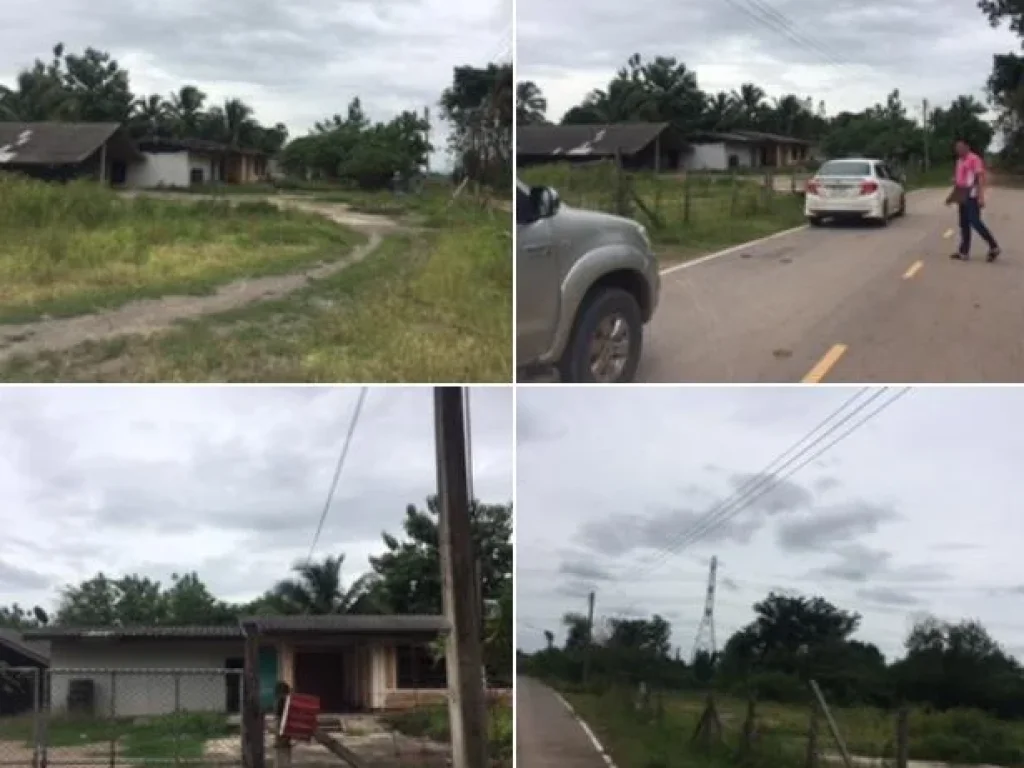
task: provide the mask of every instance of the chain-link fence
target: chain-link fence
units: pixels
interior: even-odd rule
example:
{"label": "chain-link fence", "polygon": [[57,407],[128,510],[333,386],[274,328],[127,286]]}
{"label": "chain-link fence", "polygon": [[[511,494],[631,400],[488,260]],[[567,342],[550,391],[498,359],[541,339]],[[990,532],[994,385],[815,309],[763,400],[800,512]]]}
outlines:
{"label": "chain-link fence", "polygon": [[200,669],[0,669],[0,766],[66,767],[174,765],[202,767],[241,766],[240,708],[242,697],[242,670]]}

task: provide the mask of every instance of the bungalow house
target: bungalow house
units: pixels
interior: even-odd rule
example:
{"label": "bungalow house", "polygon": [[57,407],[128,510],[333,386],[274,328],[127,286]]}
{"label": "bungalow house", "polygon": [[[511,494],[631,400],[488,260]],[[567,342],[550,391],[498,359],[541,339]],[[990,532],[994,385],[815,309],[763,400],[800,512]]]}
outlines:
{"label": "bungalow house", "polygon": [[46,642],[26,640],[19,631],[8,629],[0,629],[0,717],[18,715],[32,711],[37,702],[42,700],[45,671],[49,666],[49,646]]}
{"label": "bungalow house", "polygon": [[722,171],[740,168],[785,168],[799,165],[809,159],[812,153],[812,142],[774,134],[741,130],[727,132],[698,132],[688,137],[691,147],[684,160],[684,165],[687,170],[699,171],[704,170]]}
{"label": "bungalow house", "polygon": [[156,188],[161,187],[184,188],[194,185],[214,183],[243,184],[258,182],[268,178],[268,157],[257,150],[241,149],[215,142],[199,139],[144,138],[137,143],[146,162],[134,166],[129,170],[127,186],[138,188]]}
{"label": "bungalow house", "polygon": [[144,162],[144,158],[130,137],[119,123],[81,123],[47,122],[30,123],[0,122],[0,171],[12,171],[49,181],[66,181],[83,178],[119,185],[124,184],[130,168]]}
{"label": "bungalow house", "polygon": [[[163,715],[178,710],[236,713],[240,710],[244,640],[241,625],[220,626],[79,628],[52,627],[27,633],[33,639],[49,641],[51,666],[49,698],[52,711],[75,709],[127,716]],[[251,619],[260,636],[259,690],[265,709],[272,709],[276,682],[285,681],[297,692],[319,696],[325,713],[345,713],[399,709],[424,703],[445,701],[447,683],[443,659],[437,659],[432,644],[449,631],[446,618],[432,615],[332,615],[263,617]]]}

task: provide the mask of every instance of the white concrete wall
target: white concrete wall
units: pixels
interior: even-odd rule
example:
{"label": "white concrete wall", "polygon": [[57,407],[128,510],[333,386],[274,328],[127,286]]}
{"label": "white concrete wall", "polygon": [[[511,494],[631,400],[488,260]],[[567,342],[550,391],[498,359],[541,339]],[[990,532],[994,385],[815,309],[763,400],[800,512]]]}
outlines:
{"label": "white concrete wall", "polygon": [[371,646],[369,650],[370,673],[369,696],[371,709],[382,709],[386,707],[388,691],[394,686],[396,655],[394,647],[388,646]]}
{"label": "white concrete wall", "polygon": [[203,182],[207,183],[219,181],[219,165],[215,162],[211,156],[202,154],[189,153],[188,157],[189,167],[189,177],[191,180],[191,171],[195,169],[201,171],[203,175]]}
{"label": "white concrete wall", "polygon": [[189,184],[189,153],[185,151],[171,153],[143,153],[144,161],[130,165],[127,174],[126,186],[133,188],[154,188],[162,186],[167,187],[187,188]]}
{"label": "white concrete wall", "polygon": [[[228,658],[239,658],[244,653],[241,641],[212,641],[109,643],[100,641],[80,641],[70,642],[54,640],[51,652],[51,706],[54,711],[66,711],[69,685],[72,679],[92,678],[95,682],[97,714],[123,716],[161,715],[175,711],[176,700],[181,710],[225,712],[227,708],[226,673],[221,672]],[[170,673],[131,673],[131,669],[160,670],[182,669],[187,671],[176,678]],[[92,672],[60,672],[61,669],[104,670]],[[211,669],[209,674],[193,671]]]}
{"label": "white concrete wall", "polygon": [[687,169],[696,171],[707,170],[724,171],[729,169],[729,155],[735,155],[738,159],[738,167],[743,168],[752,167],[754,164],[753,149],[747,145],[722,142],[694,144],[693,149],[686,157],[685,165]]}

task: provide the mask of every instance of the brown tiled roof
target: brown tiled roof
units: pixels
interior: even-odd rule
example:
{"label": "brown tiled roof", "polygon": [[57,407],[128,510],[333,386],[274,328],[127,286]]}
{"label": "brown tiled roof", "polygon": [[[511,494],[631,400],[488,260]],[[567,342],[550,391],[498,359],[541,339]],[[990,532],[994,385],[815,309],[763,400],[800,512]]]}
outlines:
{"label": "brown tiled roof", "polygon": [[625,155],[635,155],[671,126],[668,122],[656,123],[616,123],[604,125],[534,125],[517,127],[517,154],[524,156],[610,157],[618,151]]}
{"label": "brown tiled roof", "polygon": [[76,165],[86,160],[110,140],[116,138],[122,153],[132,158],[139,156],[137,150],[117,123],[40,122],[34,123],[0,122],[0,170],[5,165]]}

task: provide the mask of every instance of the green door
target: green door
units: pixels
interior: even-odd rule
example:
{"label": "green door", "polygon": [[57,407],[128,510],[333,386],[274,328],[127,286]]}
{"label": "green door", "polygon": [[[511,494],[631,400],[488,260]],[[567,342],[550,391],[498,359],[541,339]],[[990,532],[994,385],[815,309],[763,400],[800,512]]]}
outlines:
{"label": "green door", "polygon": [[278,653],[276,648],[261,648],[259,660],[259,677],[261,706],[266,711],[273,712],[275,705],[275,689],[278,678]]}

